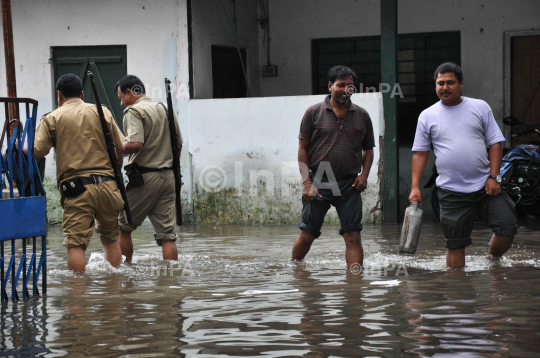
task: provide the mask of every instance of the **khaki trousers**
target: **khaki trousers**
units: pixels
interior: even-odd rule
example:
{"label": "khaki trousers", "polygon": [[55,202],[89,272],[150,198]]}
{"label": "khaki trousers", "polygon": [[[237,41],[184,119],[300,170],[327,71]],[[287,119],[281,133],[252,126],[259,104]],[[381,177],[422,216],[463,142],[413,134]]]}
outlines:
{"label": "khaki trousers", "polygon": [[175,189],[174,174],[172,170],[168,169],[155,172],[151,172],[143,174],[144,183],[143,186],[128,189],[127,193],[127,197],[133,219],[133,225],[128,227],[123,211],[119,218],[121,230],[128,232],[134,231],[148,217],[152,224],[155,232],[154,237],[159,246],[162,240],[169,241],[176,241],[175,214]]}
{"label": "khaki trousers", "polygon": [[62,198],[63,216],[62,223],[64,240],[63,245],[69,247],[83,246],[85,250],[88,246],[93,232],[94,224],[97,232],[100,239],[105,239],[113,241],[117,240],[119,233],[119,228],[117,219],[120,212],[123,211],[124,204],[119,190],[115,181],[113,180],[103,183],[100,178],[98,184],[93,184],[85,185],[86,191],[76,197],[68,198]]}

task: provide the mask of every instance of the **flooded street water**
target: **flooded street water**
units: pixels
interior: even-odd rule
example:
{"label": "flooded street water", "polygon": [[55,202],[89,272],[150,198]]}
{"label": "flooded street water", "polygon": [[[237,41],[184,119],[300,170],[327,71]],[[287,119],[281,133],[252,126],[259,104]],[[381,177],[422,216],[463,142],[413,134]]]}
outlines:
{"label": "flooded street water", "polygon": [[2,306],[0,356],[141,357],[159,356],[236,357],[264,356],[269,357],[390,357],[413,356],[448,357],[540,357],[540,227],[537,222],[524,222],[512,248],[502,260],[494,263],[486,258],[490,230],[477,225],[473,234],[474,246],[467,248],[467,265],[464,271],[446,270],[442,231],[439,224],[423,224],[419,248],[415,256],[398,255],[399,226],[366,226],[362,233],[365,256],[365,271],[360,274],[346,273],[343,240],[338,234],[339,227],[324,225],[322,237],[317,240],[303,263],[297,266],[289,262],[292,244],[298,234],[297,226],[256,227],[252,226],[183,226],[178,244],[180,261],[172,265],[161,260],[161,249],[154,244],[152,227],[147,224],[134,235],[135,253],[133,264],[114,269],[104,260],[99,240],[93,240],[87,254],[87,272],[83,275],[74,275],[66,270],[66,252],[62,245],[61,228],[51,227],[49,234],[48,277],[49,283],[47,297]]}

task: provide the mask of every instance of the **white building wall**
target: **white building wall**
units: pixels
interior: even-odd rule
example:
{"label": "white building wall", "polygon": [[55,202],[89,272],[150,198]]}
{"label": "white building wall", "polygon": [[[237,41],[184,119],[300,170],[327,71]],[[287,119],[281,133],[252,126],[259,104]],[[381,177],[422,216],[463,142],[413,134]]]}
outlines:
{"label": "white building wall", "polygon": [[[518,0],[510,2],[506,0],[454,0],[450,2],[423,0],[400,0],[398,4],[398,30],[399,34],[431,32],[461,31],[461,61],[464,74],[464,95],[482,98],[491,105],[496,119],[503,119],[503,43],[505,31],[540,29],[540,2],[536,0]],[[271,39],[271,62],[279,66],[279,76],[263,78],[261,82],[261,96],[305,95],[312,94],[311,39],[368,36],[380,35],[380,2],[371,0],[287,0],[269,0],[269,8]],[[261,40],[261,50],[260,65],[266,64],[266,53]]]}
{"label": "white building wall", "polygon": [[[509,109],[504,107],[504,35],[505,31],[540,30],[540,0],[518,0],[510,2],[506,0],[453,0],[448,2],[425,0],[398,0],[398,33],[403,34],[454,31],[461,32],[461,65],[464,72],[464,95],[485,100],[491,107],[500,127],[504,129],[502,119]],[[287,0],[268,0],[271,38],[270,62],[278,67],[278,77],[261,78],[261,96],[307,95],[312,93],[312,39],[371,36],[380,35],[380,1],[366,0]],[[408,206],[411,178],[411,146],[400,148],[399,186],[401,213]],[[266,65],[266,51],[260,30],[260,65]],[[420,184],[425,185],[431,175],[432,156]],[[431,191],[423,189],[423,202],[430,203]],[[431,215],[431,205],[424,205],[425,214]]]}
{"label": "white building wall", "polygon": [[[188,103],[190,128],[189,135],[193,169],[194,214],[196,223],[260,223],[283,224],[298,223],[301,216],[301,192],[302,184],[297,161],[299,128],[302,117],[309,106],[324,100],[324,95],[308,96],[236,99],[193,100]],[[374,161],[368,180],[368,188],[363,194],[363,222],[378,222],[380,213],[380,187],[378,173],[380,156],[379,139],[383,134],[382,98],[380,94],[354,94],[351,101],[367,110],[372,119],[377,146],[374,150]],[[334,221],[338,218],[332,209],[327,220]]]}
{"label": "white building wall", "polygon": [[[187,27],[186,0],[170,0],[148,1],[141,0],[89,1],[49,0],[20,0],[11,2],[18,97],[29,97],[39,100],[38,119],[44,114],[53,110],[54,99],[53,80],[51,60],[51,47],[60,46],[127,45],[127,73],[139,76],[147,87],[147,93],[162,101],[166,99],[164,88],[164,78],[174,79],[178,90],[175,97],[179,102],[186,101],[188,76],[187,53]],[[0,96],[6,96],[4,55],[3,42],[0,47],[0,56],[2,64],[0,68]],[[47,159],[46,177],[55,178],[54,154],[52,150]],[[52,202],[60,202],[53,183],[48,187]],[[49,219],[53,221],[59,220],[60,210],[49,211]],[[186,127],[185,116],[179,115],[182,127]],[[189,154],[184,150],[184,160],[189,161]],[[1,124],[5,120],[1,112],[0,116]]]}
{"label": "white building wall", "polygon": [[[176,108],[185,140],[182,161],[184,180],[185,211],[192,212],[191,201],[203,200],[192,194],[201,171],[213,159],[230,175],[230,164],[242,159],[244,175],[251,170],[269,170],[275,172],[279,162],[296,161],[296,134],[301,116],[307,105],[320,99],[313,97],[278,98],[276,103],[265,99],[188,102],[188,56],[186,0],[161,0],[157,1],[127,0],[80,2],[65,0],[12,0],[12,10],[18,95],[37,99],[39,103],[38,117],[51,110],[54,103],[51,62],[51,46],[127,45],[127,72],[140,76],[148,88],[148,94],[164,101],[163,77],[175,78]],[[380,2],[371,0],[287,0],[270,0],[271,62],[279,67],[277,77],[261,78],[260,67],[266,64],[266,51],[257,19],[258,6],[256,1],[236,0],[237,32],[241,47],[247,49],[250,86],[254,96],[303,96],[312,94],[311,39],[379,35],[380,31]],[[504,32],[540,28],[540,2],[533,0],[517,0],[511,3],[503,0],[457,0],[447,3],[424,0],[399,0],[399,33],[461,31],[462,65],[465,75],[464,95],[485,99],[492,107],[496,118],[503,118],[503,58]],[[236,46],[222,8],[216,0],[193,0],[193,60],[195,83],[195,98],[212,98],[211,45]],[[209,132],[224,125],[232,131],[221,133],[229,139],[226,148]],[[0,73],[0,96],[6,96],[5,68],[2,64]],[[54,177],[54,161],[52,153],[48,158],[47,177]],[[232,1],[223,0],[227,12],[232,19],[233,10]],[[293,108],[285,121],[277,108]],[[211,150],[218,153],[216,157],[201,152]],[[0,58],[4,58],[4,48],[0,45]],[[371,177],[377,173],[377,165],[373,166]],[[242,132],[248,122],[250,131]],[[258,115],[266,120],[257,123]],[[267,132],[270,123],[271,133]]]}
{"label": "white building wall", "polygon": [[[270,48],[270,62],[278,67],[278,76],[261,78],[261,96],[268,96],[307,95],[312,94],[312,60],[311,39],[330,38],[361,36],[371,36],[380,34],[380,16],[379,1],[365,0],[335,0],[331,1],[319,0],[306,1],[302,0],[268,0],[269,6],[268,10],[271,43]],[[261,66],[266,65],[267,57],[266,45],[262,41],[263,33],[261,29],[260,34],[261,53],[260,60]]]}
{"label": "white building wall", "polygon": [[[194,99],[208,99],[213,98],[211,45],[231,47],[236,47],[236,43],[225,13],[218,0],[192,0],[193,24],[193,62],[194,84]],[[246,50],[246,70],[252,97],[259,97],[260,77],[257,15],[258,7],[258,1],[248,0],[237,0],[233,2],[229,0],[222,0],[224,6],[231,21],[236,17],[236,33],[240,47]]]}

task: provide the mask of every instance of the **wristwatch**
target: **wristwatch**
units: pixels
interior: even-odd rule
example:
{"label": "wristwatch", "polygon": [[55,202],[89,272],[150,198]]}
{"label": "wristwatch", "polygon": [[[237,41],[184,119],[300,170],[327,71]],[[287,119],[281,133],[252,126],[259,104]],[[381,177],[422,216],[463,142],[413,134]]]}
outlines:
{"label": "wristwatch", "polygon": [[493,179],[498,183],[500,184],[502,181],[502,179],[500,175],[494,176],[496,175],[489,175],[488,179],[489,177],[489,179]]}

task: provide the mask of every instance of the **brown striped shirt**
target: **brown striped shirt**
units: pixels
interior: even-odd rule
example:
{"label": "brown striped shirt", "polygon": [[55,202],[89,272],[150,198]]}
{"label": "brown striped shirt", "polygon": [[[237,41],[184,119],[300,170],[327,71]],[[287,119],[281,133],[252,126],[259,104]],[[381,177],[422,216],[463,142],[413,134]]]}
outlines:
{"label": "brown striped shirt", "polygon": [[329,162],[335,177],[346,177],[359,174],[362,169],[362,150],[367,150],[375,147],[373,128],[371,120],[367,111],[351,102],[344,121],[339,120],[332,108],[329,95],[322,102],[309,107],[304,114],[301,124],[299,138],[310,143],[308,147],[309,168],[315,172],[321,162]]}

